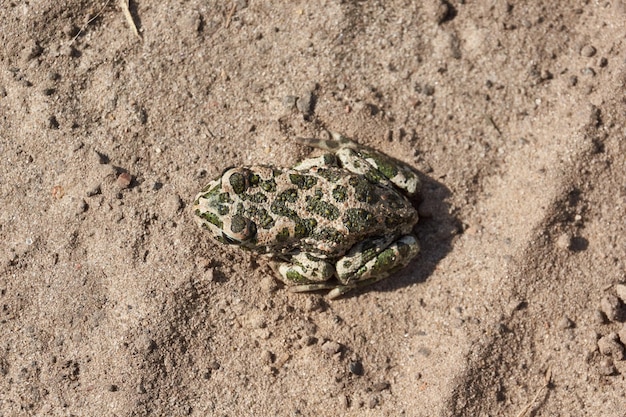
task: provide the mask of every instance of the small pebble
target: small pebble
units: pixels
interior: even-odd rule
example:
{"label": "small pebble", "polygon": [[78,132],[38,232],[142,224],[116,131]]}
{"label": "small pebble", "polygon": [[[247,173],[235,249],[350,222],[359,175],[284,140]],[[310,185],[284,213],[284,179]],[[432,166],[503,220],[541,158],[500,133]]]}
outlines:
{"label": "small pebble", "polygon": [[301,347],[307,346],[311,346],[317,342],[317,340],[315,337],[311,336],[303,336],[300,340],[299,342]]}
{"label": "small pebble", "polygon": [[563,316],[559,322],[558,325],[559,328],[564,330],[565,329],[572,328],[575,326],[573,321],[566,316]]}
{"label": "small pebble", "polygon": [[288,95],[284,97],[282,103],[284,108],[288,110],[292,110],[296,105],[296,103],[298,99],[296,96],[290,95]]}
{"label": "small pebble", "polygon": [[321,298],[317,297],[314,298],[310,297],[312,298],[307,298],[305,301],[305,305],[304,307],[306,312],[318,311],[322,311],[324,308]]}
{"label": "small pebble", "polygon": [[272,335],[272,333],[270,329],[266,328],[262,329],[260,329],[255,332],[256,335],[259,339],[264,340],[268,340]]}
{"label": "small pebble", "polygon": [[92,152],[92,157],[93,163],[97,164],[101,164],[103,165],[108,163],[109,159],[106,155],[97,151]]}
{"label": "small pebble", "polygon": [[608,59],[605,57],[601,57],[598,61],[598,66],[602,68],[606,67],[608,64]]}
{"label": "small pebble", "polygon": [[179,25],[183,31],[188,31],[191,35],[201,31],[203,26],[202,21],[200,14],[197,11],[193,10],[186,15],[182,17],[179,21]]}
{"label": "small pebble", "polygon": [[259,313],[251,313],[251,315],[249,318],[249,323],[252,328],[254,328],[263,329],[267,327],[267,323],[266,319],[262,313],[258,312]]}
{"label": "small pebble", "polygon": [[138,350],[144,355],[149,354],[155,350],[156,350],[157,346],[156,342],[146,334],[143,334],[136,338],[136,345]]}
{"label": "small pebble", "polygon": [[44,49],[34,40],[29,40],[26,44],[22,52],[22,59],[25,61],[29,61],[41,55]]}
{"label": "small pebble", "polygon": [[431,96],[435,93],[435,89],[434,86],[427,84],[425,85],[424,85],[422,89],[422,93],[427,96]]}
{"label": "small pebble", "polygon": [[577,85],[578,81],[578,77],[574,75],[573,75],[569,77],[568,81],[568,85],[571,87],[573,87]]}
{"label": "small pebble", "polygon": [[183,207],[183,202],[180,196],[176,193],[172,193],[166,198],[163,204],[162,208],[167,217],[171,218],[176,216]]}
{"label": "small pebble", "polygon": [[515,311],[519,311],[527,307],[527,302],[523,300],[515,298],[511,300],[510,300],[506,307],[506,311],[509,316],[513,314]]}
{"label": "small pebble", "polygon": [[583,75],[592,77],[596,75],[595,71],[592,68],[588,67],[587,67],[583,69],[582,68],[581,72]]}
{"label": "small pebble", "polygon": [[57,185],[53,187],[51,193],[53,198],[59,200],[63,198],[65,194],[65,192],[64,188],[60,185]]}
{"label": "small pebble", "polygon": [[587,57],[591,57],[595,55],[596,53],[596,48],[591,45],[586,45],[582,47],[580,52],[582,56]]}
{"label": "small pebble", "polygon": [[572,243],[573,238],[571,234],[572,233],[563,233],[557,238],[556,245],[559,249],[566,250],[567,250],[571,249]]}
{"label": "small pebble", "polygon": [[195,179],[202,179],[206,178],[207,174],[207,173],[206,169],[198,169],[195,173]]}
{"label": "small pebble", "polygon": [[619,342],[619,338],[617,333],[612,332],[607,335],[599,339],[597,343],[599,351],[604,355],[609,356],[616,360],[624,360],[625,355],[624,348]]}
{"label": "small pebble", "polygon": [[[364,112],[367,116],[375,116],[380,113],[380,108],[374,104],[370,103],[366,103],[364,104],[363,104],[360,110],[360,111]],[[355,103],[355,109],[359,104],[358,102],[356,105]]]}
{"label": "small pebble", "polygon": [[362,376],[364,373],[364,369],[362,363],[359,361],[354,361],[349,363],[349,371],[353,374],[358,376]]}
{"label": "small pebble", "polygon": [[375,408],[378,404],[378,400],[377,396],[372,396],[368,401],[368,407],[371,409]]}
{"label": "small pebble", "polygon": [[146,123],[148,119],[148,115],[146,110],[142,107],[137,107],[134,112],[136,118],[141,124],[145,124]]}
{"label": "small pebble", "polygon": [[80,55],[78,51],[73,47],[69,45],[65,44],[66,45],[61,46],[60,51],[61,55],[69,57],[77,57]]}
{"label": "small pebble", "polygon": [[626,304],[626,284],[616,284],[615,286],[615,290],[618,298],[624,303]]}
{"label": "small pebble", "polygon": [[325,341],[321,346],[321,350],[325,353],[329,355],[333,355],[337,353],[341,350],[341,346],[339,343],[332,341]]}
{"label": "small pebble", "polygon": [[205,269],[204,268],[204,272],[201,278],[207,282],[215,282],[216,279],[214,269],[209,267]]}
{"label": "small pebble", "polygon": [[450,14],[450,7],[448,3],[446,1],[440,0],[436,6],[435,5],[434,15],[434,19],[437,24],[440,24],[444,22],[449,18]]}
{"label": "small pebble", "polygon": [[62,30],[65,35],[70,38],[73,38],[79,33],[80,29],[79,27],[73,24],[68,23],[64,26]]}
{"label": "small pebble", "polygon": [[608,295],[603,297],[600,303],[600,309],[604,314],[610,321],[616,321],[620,318],[621,308],[621,303],[617,296],[612,295]]}
{"label": "small pebble", "polygon": [[429,357],[431,355],[431,351],[429,348],[422,346],[421,346],[417,348],[417,353],[418,353],[425,357]]}
{"label": "small pebble", "polygon": [[593,319],[593,323],[596,325],[601,325],[606,323],[606,318],[604,314],[599,310],[595,310],[592,317]]}
{"label": "small pebble", "polygon": [[305,94],[304,93],[303,97],[298,98],[296,102],[296,106],[299,111],[304,114],[307,114],[312,113],[314,98],[313,94],[309,92]]}
{"label": "small pebble", "polygon": [[591,105],[588,107],[589,111],[589,124],[596,127],[600,125],[601,121],[601,113],[600,109],[596,106],[595,105]]}
{"label": "small pebble", "polygon": [[266,293],[270,293],[276,291],[278,287],[276,280],[272,277],[270,276],[266,276],[261,279],[260,284],[262,290]]}
{"label": "small pebble", "polygon": [[310,80],[308,81],[306,81],[303,85],[303,91],[312,92],[316,91],[319,87],[319,85],[316,81]]}
{"label": "small pebble", "polygon": [[146,389],[141,379],[139,379],[136,386],[136,393],[141,394],[142,394],[146,393]]}
{"label": "small pebble", "polygon": [[318,330],[317,325],[309,321],[308,321],[303,325],[303,329],[307,335],[314,335],[316,334]]}
{"label": "small pebble", "polygon": [[626,346],[626,323],[623,323],[622,327],[618,333],[618,336],[621,343]]}
{"label": "small pebble", "polygon": [[87,197],[91,197],[97,195],[101,193],[101,185],[102,184],[98,183],[91,186],[91,187],[87,189],[86,194]]}
{"label": "small pebble", "polygon": [[540,76],[541,80],[549,80],[553,78],[553,74],[549,71],[545,69],[543,69],[542,71],[541,69]]}
{"label": "small pebble", "polygon": [[123,172],[117,177],[116,184],[119,189],[123,189],[128,188],[128,187],[131,183],[132,179],[132,176],[127,172]]}
{"label": "small pebble", "polygon": [[87,211],[88,209],[88,205],[84,199],[83,198],[79,198],[77,204],[76,202],[75,210],[75,214],[81,214]]}
{"label": "small pebble", "polygon": [[266,364],[270,364],[274,362],[275,357],[273,353],[268,350],[265,350],[261,352],[260,358],[262,362]]}
{"label": "small pebble", "polygon": [[602,359],[601,359],[598,365],[597,370],[600,375],[606,376],[610,376],[616,374],[617,371],[612,360],[609,358],[604,358]]}
{"label": "small pebble", "polygon": [[53,115],[49,117],[48,122],[48,127],[52,129],[58,129],[59,127],[60,126],[58,121],[54,115]]}
{"label": "small pebble", "polygon": [[373,388],[374,391],[379,392],[383,391],[389,388],[390,386],[390,384],[389,383],[385,381],[381,381],[374,384],[372,388]]}
{"label": "small pebble", "polygon": [[110,384],[107,388],[108,391],[111,392],[117,392],[119,388],[118,387],[118,386],[114,384]]}

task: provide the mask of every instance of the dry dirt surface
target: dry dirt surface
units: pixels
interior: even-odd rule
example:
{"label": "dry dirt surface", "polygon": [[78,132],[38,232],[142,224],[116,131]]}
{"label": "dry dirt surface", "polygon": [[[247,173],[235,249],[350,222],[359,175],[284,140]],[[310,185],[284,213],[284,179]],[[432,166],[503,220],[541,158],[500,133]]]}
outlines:
{"label": "dry dirt surface", "polygon": [[[504,2],[499,0],[359,1],[132,1],[127,14],[119,1],[1,1],[0,22],[0,416],[626,416],[626,66],[626,2],[622,0]],[[220,246],[195,224],[190,208],[194,195],[226,167],[254,163],[290,166],[315,152],[294,142],[294,137],[324,137],[329,130],[340,132],[410,164],[421,172],[423,183],[416,230],[423,252],[405,270],[371,287],[331,302],[321,293],[294,294],[276,281],[268,261],[234,247]]]}

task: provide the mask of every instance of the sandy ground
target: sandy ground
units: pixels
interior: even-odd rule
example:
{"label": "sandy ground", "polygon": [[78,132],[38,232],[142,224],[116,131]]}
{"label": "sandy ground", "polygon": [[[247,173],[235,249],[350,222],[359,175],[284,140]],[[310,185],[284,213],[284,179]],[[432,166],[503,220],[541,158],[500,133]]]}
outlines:
{"label": "sandy ground", "polygon": [[[0,416],[287,415],[458,416],[626,416],[626,306],[626,70],[625,1],[538,1],[519,6],[500,1],[292,1],[274,5],[259,1],[130,2],[140,38],[133,33],[117,1],[4,1],[0,10],[0,201]],[[411,164],[423,174],[422,218],[415,229],[424,252],[401,273],[368,289],[331,302],[322,293],[293,294],[274,281],[268,262],[240,249],[216,245],[193,221],[189,203],[201,187],[228,166],[256,163],[290,166],[313,152],[293,142],[295,136],[318,137],[336,130]]]}

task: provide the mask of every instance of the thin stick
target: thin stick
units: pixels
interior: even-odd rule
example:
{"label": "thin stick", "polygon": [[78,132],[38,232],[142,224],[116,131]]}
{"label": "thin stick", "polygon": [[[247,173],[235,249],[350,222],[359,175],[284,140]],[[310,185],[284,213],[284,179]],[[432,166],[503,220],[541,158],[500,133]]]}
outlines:
{"label": "thin stick", "polygon": [[545,377],[544,384],[537,392],[533,398],[524,408],[520,413],[518,413],[516,417],[521,417],[525,416],[533,404],[547,387],[550,385],[551,381],[552,372],[551,365],[546,372]]}
{"label": "thin stick", "polygon": [[226,17],[224,22],[211,36],[211,38],[215,37],[222,29],[226,29],[228,28],[237,8],[237,4],[233,1],[233,5],[230,10]]}
{"label": "thin stick", "polygon": [[141,39],[141,37],[139,33],[133,18],[130,12],[129,5],[129,0],[121,0],[119,1],[120,7],[121,7],[125,18],[134,34],[138,37],[137,38]]}
{"label": "thin stick", "polygon": [[229,27],[231,20],[236,10],[237,5],[234,1],[233,4],[233,5],[226,18],[226,21],[224,27],[227,28]]}
{"label": "thin stick", "polygon": [[87,27],[87,26],[101,15],[104,10],[109,4],[111,0],[107,0],[107,1],[104,5],[98,12],[95,16],[90,19],[80,28],[78,32],[75,36],[70,42],[70,46],[81,34]]}

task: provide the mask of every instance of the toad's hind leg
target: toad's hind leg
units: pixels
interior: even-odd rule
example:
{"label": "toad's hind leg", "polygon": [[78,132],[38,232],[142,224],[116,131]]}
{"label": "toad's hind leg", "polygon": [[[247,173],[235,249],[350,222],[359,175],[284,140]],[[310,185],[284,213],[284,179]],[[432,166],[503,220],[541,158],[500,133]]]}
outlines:
{"label": "toad's hind leg", "polygon": [[332,299],[336,298],[354,289],[367,286],[386,278],[395,272],[404,267],[419,254],[420,249],[417,239],[412,235],[405,235],[389,244],[389,238],[379,238],[366,241],[354,246],[346,256],[339,260],[336,267],[339,283],[327,296]]}
{"label": "toad's hind leg", "polygon": [[[286,284],[290,286],[296,285],[295,288],[304,287],[311,285],[318,285],[326,281],[336,273],[333,265],[325,260],[314,257],[306,253],[299,252],[291,257],[289,262],[281,262],[275,263],[274,268],[278,274],[280,279]],[[311,290],[302,290],[305,291],[313,291]]]}

